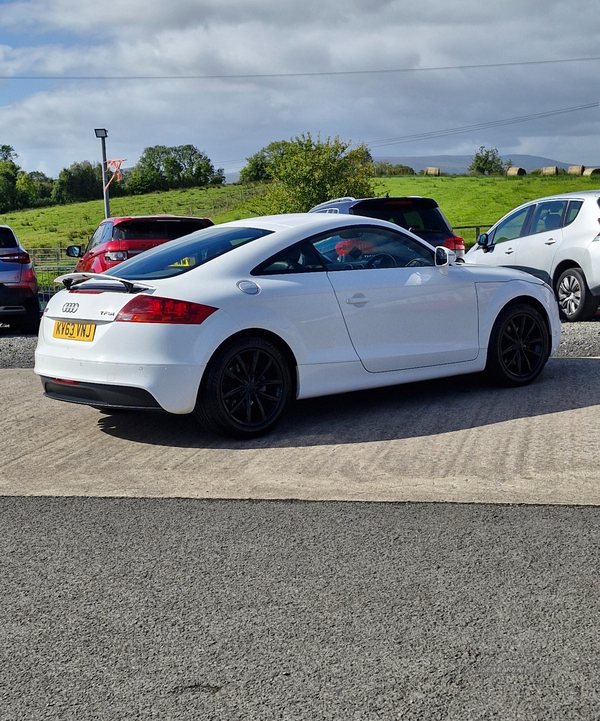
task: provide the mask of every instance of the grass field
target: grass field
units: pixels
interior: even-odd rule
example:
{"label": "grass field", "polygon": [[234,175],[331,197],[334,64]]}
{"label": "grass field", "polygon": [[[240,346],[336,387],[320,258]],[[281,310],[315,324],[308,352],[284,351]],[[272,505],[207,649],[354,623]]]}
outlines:
{"label": "grass field", "polygon": [[[257,213],[252,210],[256,202],[256,196],[261,194],[262,189],[251,186],[225,186],[205,189],[195,188],[155,193],[139,196],[130,196],[110,199],[110,209],[112,217],[153,214],[171,214],[200,217],[209,217],[216,223],[246,217]],[[24,210],[0,215],[0,223],[11,226],[26,249],[45,247],[64,247],[71,244],[85,244],[97,226],[104,218],[103,200]]]}
{"label": "grass field", "polygon": [[[500,177],[444,176],[440,177],[410,176],[376,179],[376,195],[419,195],[435,198],[453,226],[479,225],[486,229],[511,209],[529,200],[556,193],[598,188],[600,184],[598,178],[561,175],[553,177],[526,176],[510,178]],[[206,189],[189,189],[111,199],[110,206],[112,216],[168,213],[209,217],[216,223],[255,215],[259,213],[255,195],[262,190],[247,186],[233,185]],[[92,202],[27,210],[0,215],[0,224],[8,224],[13,228],[26,248],[55,247],[85,243],[104,215],[103,204],[101,200]],[[475,230],[459,230],[469,245],[475,240]]]}
{"label": "grass field", "polygon": [[[553,194],[600,188],[600,179],[596,177],[583,177],[563,175],[544,177],[539,176],[501,177],[451,176],[446,177],[408,176],[382,179],[378,181],[378,195],[388,192],[392,195],[418,195],[435,198],[453,227],[460,226],[481,225],[483,232],[504,215],[512,209],[527,201]],[[475,230],[465,230],[456,232],[463,236],[469,245],[475,241]]]}

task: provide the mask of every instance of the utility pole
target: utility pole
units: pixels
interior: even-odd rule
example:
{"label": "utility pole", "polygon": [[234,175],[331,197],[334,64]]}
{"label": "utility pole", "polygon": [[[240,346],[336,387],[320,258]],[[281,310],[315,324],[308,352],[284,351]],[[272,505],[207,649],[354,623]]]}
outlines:
{"label": "utility pole", "polygon": [[95,133],[96,137],[101,139],[102,157],[102,174],[103,194],[105,214],[105,218],[110,218],[109,199],[109,194],[107,182],[107,164],[106,145],[107,129],[95,129]]}

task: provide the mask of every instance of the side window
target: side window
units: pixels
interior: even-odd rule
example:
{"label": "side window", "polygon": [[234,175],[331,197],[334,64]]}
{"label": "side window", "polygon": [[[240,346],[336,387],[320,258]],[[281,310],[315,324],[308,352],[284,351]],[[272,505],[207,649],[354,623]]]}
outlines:
{"label": "side window", "polygon": [[529,206],[512,214],[498,225],[495,230],[492,241],[495,244],[508,241],[520,237],[524,232],[526,226],[526,222],[530,213],[532,206]]}
{"label": "side window", "polygon": [[109,242],[112,238],[113,224],[109,222],[105,224],[99,243]]}
{"label": "side window", "polygon": [[88,253],[96,246],[101,242],[102,235],[107,224],[101,224],[95,231],[88,242],[85,252]]}
{"label": "side window", "polygon": [[583,204],[583,201],[570,201],[567,212],[565,218],[564,226],[566,226],[573,222],[577,216]]}
{"label": "side window", "polygon": [[324,271],[325,268],[319,256],[315,251],[313,245],[305,242],[282,251],[265,262],[252,271],[252,275],[275,275],[308,272]]}
{"label": "side window", "polygon": [[349,229],[341,229],[335,232],[319,236],[312,241],[313,246],[326,265],[328,271],[419,266],[434,266],[434,253],[430,248],[401,233],[385,229],[365,226]]}
{"label": "side window", "polygon": [[550,201],[541,203],[537,205],[533,214],[530,231],[529,229],[529,234],[534,234],[553,230],[561,227],[563,215],[567,202],[565,199],[560,201]]}

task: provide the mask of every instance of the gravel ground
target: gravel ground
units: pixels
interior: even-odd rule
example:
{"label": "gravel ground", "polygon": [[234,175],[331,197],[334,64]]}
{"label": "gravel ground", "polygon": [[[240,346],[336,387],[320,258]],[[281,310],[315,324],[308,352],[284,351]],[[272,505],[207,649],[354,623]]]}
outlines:
{"label": "gravel ground", "polygon": [[[594,321],[578,323],[563,323],[561,344],[555,357],[600,357],[600,314]],[[34,368],[34,353],[36,345],[37,337],[13,332],[6,326],[0,325],[0,368]]]}

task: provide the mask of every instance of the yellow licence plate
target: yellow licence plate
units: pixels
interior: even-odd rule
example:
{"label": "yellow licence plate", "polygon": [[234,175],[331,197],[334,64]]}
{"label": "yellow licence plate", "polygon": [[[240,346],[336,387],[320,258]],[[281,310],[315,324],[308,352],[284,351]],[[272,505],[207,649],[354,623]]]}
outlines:
{"label": "yellow licence plate", "polygon": [[86,323],[70,321],[55,321],[53,335],[54,339],[55,338],[92,342],[94,337],[96,325],[93,323]]}

